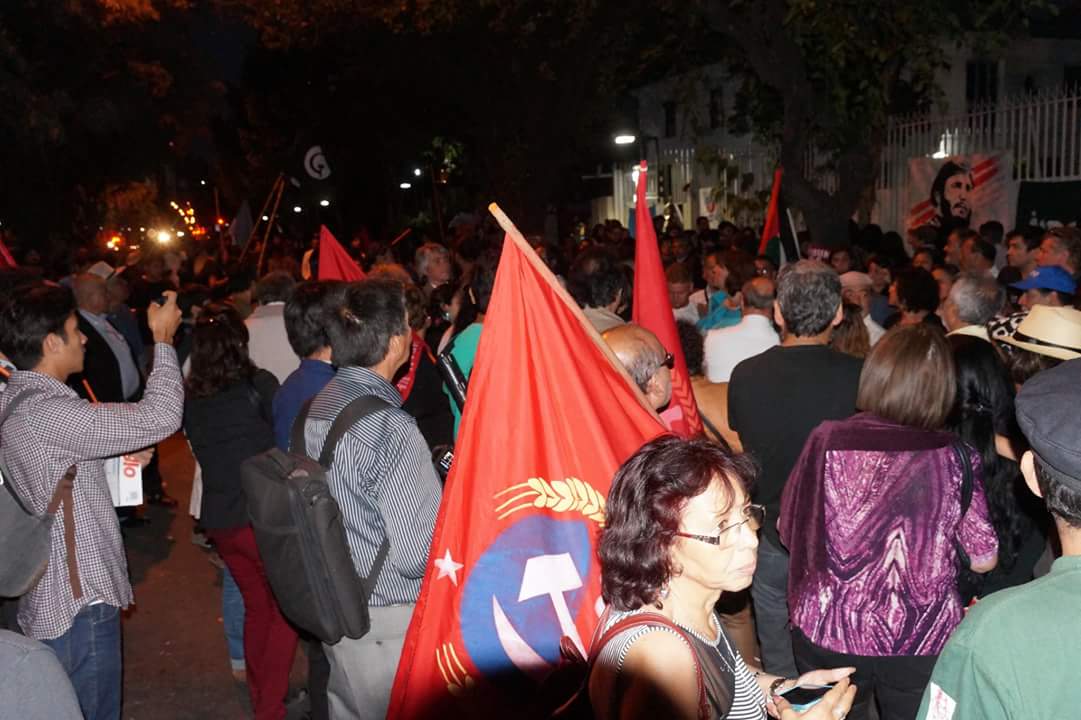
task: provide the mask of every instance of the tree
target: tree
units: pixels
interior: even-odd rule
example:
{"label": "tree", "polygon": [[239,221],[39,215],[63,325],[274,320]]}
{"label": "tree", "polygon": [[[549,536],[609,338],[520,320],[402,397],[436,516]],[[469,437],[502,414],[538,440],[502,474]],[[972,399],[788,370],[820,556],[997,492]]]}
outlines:
{"label": "tree", "polygon": [[[847,225],[865,193],[873,189],[880,169],[879,161],[890,114],[928,108],[941,95],[935,77],[946,66],[949,46],[975,43],[979,47],[991,47],[1005,39],[1005,30],[1022,28],[1028,11],[1048,5],[1042,0],[882,0],[870,3],[841,0],[698,0],[704,21],[731,45],[730,63],[743,79],[739,108],[742,121],[762,140],[777,147],[785,173],[782,188],[787,204],[801,209],[814,239],[829,246],[848,244]],[[829,171],[836,177],[835,190],[823,190],[816,174]]]}

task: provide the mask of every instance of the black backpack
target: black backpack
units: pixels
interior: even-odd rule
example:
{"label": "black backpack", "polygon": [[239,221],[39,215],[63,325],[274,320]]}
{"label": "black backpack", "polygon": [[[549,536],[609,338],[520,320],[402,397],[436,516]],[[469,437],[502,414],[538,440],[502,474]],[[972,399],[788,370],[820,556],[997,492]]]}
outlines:
{"label": "black backpack", "polygon": [[244,461],[240,470],[249,516],[269,582],[284,615],[294,624],[330,645],[344,637],[357,639],[370,630],[368,603],[388,554],[390,542],[384,537],[368,579],[358,577],[346,538],[341,509],[329,490],[326,474],[331,468],[337,443],[360,418],[391,405],[376,397],[366,396],[352,401],[340,412],[329,429],[318,463],[306,456],[304,428],[312,400],[303,406],[292,427],[290,454],[274,448]]}

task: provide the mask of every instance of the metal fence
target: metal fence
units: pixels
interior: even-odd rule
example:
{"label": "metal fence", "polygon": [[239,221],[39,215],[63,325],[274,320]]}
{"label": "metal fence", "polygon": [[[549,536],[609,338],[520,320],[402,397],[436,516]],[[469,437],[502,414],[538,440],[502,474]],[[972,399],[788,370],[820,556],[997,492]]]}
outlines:
{"label": "metal fence", "polygon": [[896,118],[890,121],[877,186],[877,221],[886,229],[903,229],[909,188],[909,159],[921,157],[945,157],[978,153],[1011,152],[1013,156],[1013,179],[1020,181],[1064,181],[1081,179],[1081,89],[1074,87],[1043,91],[974,108],[972,112],[954,115],[927,115]]}

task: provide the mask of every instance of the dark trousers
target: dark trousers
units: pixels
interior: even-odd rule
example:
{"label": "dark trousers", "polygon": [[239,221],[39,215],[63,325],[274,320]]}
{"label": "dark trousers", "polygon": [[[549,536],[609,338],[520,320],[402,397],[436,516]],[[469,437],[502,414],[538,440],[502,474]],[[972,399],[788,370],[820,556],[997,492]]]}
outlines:
{"label": "dark trousers", "polygon": [[848,717],[852,720],[865,720],[869,717],[872,692],[877,702],[880,720],[912,720],[916,718],[924,691],[930,680],[937,656],[863,656],[835,652],[815,645],[798,629],[792,628],[792,643],[797,667],[801,673],[817,669],[849,666],[857,668],[850,680],[857,686],[857,693]]}
{"label": "dark trousers", "polygon": [[773,543],[767,536],[761,535],[759,544],[757,564],[751,587],[751,596],[754,608],[754,618],[761,653],[762,667],[766,672],[784,677],[792,677],[796,675],[789,629],[789,610],[787,600],[788,573],[789,557],[787,552]]}
{"label": "dark trousers", "polygon": [[242,528],[208,530],[208,534],[214,541],[218,551],[240,589],[245,611],[244,630],[244,644],[247,682],[256,720],[281,720],[285,715],[285,698],[289,688],[289,678],[298,640],[296,632],[281,614],[268,582],[251,526]]}

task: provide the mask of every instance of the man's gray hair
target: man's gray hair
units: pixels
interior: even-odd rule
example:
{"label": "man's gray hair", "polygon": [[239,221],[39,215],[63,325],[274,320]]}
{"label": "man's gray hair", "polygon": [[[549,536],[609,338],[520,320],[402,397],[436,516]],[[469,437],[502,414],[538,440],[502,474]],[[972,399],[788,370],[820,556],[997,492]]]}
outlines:
{"label": "man's gray hair", "polygon": [[798,337],[812,337],[821,334],[830,327],[841,304],[841,285],[839,277],[833,268],[817,260],[801,260],[783,267],[777,277],[777,303],[788,333]]}
{"label": "man's gray hair", "polygon": [[636,350],[632,357],[628,358],[625,367],[638,387],[644,394],[647,390],[648,383],[664,362],[665,358],[657,353],[656,350],[643,342]]}
{"label": "man's gray hair", "polygon": [[448,255],[448,249],[440,244],[428,242],[423,244],[416,250],[414,260],[415,270],[418,276],[426,279],[428,267],[431,259],[437,255]]}
{"label": "man's gray hair", "polygon": [[969,325],[984,326],[1002,310],[1006,297],[1005,289],[993,277],[968,274],[964,274],[954,284],[949,294],[949,300],[955,306],[959,320]]}

